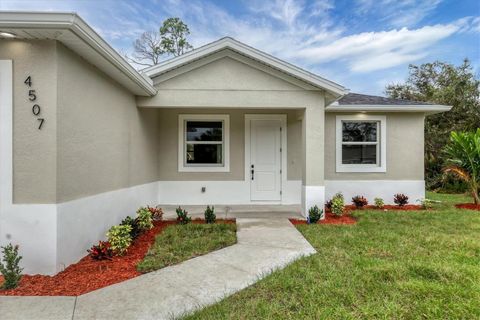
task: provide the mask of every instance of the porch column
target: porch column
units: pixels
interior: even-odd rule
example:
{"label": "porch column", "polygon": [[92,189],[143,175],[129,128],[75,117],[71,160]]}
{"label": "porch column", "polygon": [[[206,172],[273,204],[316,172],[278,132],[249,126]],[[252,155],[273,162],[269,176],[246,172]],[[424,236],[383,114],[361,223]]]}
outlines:
{"label": "porch column", "polygon": [[320,209],[324,209],[325,192],[324,173],[324,137],[325,127],[324,102],[322,98],[321,101],[317,101],[316,105],[305,108],[302,120],[303,165],[302,168],[302,214],[307,217],[309,208],[317,205]]}

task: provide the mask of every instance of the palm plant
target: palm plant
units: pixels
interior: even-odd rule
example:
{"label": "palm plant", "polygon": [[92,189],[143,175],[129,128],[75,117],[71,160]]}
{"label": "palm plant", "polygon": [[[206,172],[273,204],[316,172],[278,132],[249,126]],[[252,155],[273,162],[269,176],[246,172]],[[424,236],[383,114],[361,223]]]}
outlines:
{"label": "palm plant", "polygon": [[480,201],[479,194],[480,172],[480,128],[477,128],[476,132],[451,132],[450,141],[445,148],[445,151],[449,158],[447,160],[448,166],[444,168],[444,173],[451,173],[463,180],[468,184],[475,204],[479,205]]}

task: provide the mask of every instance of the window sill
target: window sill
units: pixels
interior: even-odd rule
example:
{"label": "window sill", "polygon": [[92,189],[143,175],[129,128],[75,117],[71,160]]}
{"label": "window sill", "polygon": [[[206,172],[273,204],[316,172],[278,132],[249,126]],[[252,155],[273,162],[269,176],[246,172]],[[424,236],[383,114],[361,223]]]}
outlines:
{"label": "window sill", "polygon": [[360,166],[337,166],[336,168],[336,172],[339,173],[386,173],[386,168],[382,166],[383,167],[372,167],[364,166],[366,167]]}
{"label": "window sill", "polygon": [[203,172],[207,173],[216,172],[230,172],[230,168],[227,166],[223,167],[180,167],[178,168],[178,172]]}

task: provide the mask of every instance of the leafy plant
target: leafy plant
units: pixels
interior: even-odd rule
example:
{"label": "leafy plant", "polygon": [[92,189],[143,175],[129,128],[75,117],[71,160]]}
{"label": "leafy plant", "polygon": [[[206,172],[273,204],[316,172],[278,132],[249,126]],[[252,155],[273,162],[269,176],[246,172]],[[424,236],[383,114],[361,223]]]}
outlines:
{"label": "leafy plant", "polygon": [[137,238],[142,232],[143,231],[140,226],[138,220],[138,219],[127,216],[125,219],[124,218],[120,224],[121,225],[129,225],[131,228],[130,234],[132,239],[133,240]]}
{"label": "leafy plant", "polygon": [[123,255],[131,244],[132,240],[131,234],[132,228],[129,224],[125,224],[121,225],[112,226],[107,233],[107,237],[111,247],[115,254],[119,255]]}
{"label": "leafy plant", "polygon": [[362,196],[357,195],[352,198],[352,201],[356,208],[362,208],[367,205],[368,205],[368,202],[366,198]]}
{"label": "leafy plant", "polygon": [[4,278],[4,282],[2,286],[3,289],[12,289],[17,287],[20,280],[22,276],[21,274],[23,270],[19,265],[19,263],[22,258],[18,253],[19,246],[17,245],[13,246],[11,243],[6,246],[2,247],[3,262],[0,262],[0,271]]}
{"label": "leafy plant", "polygon": [[139,227],[142,231],[152,229],[153,227],[153,222],[152,214],[149,208],[147,207],[142,207],[137,210],[137,219]]}
{"label": "leafy plant", "polygon": [[332,202],[331,198],[330,200],[328,200],[325,204],[326,209],[330,210],[331,208]]}
{"label": "leafy plant", "polygon": [[424,210],[432,209],[435,202],[435,201],[430,199],[424,198],[426,199],[420,199],[416,200],[421,203],[420,204]]}
{"label": "leafy plant", "polygon": [[445,173],[452,173],[469,185],[470,192],[476,205],[480,203],[479,191],[480,183],[480,127],[474,132],[451,132],[449,145],[448,143],[444,150],[448,157],[447,162],[449,164],[444,170]]}
{"label": "leafy plant", "polygon": [[382,209],[383,208],[385,204],[384,205],[384,200],[381,198],[374,198],[374,203],[375,207],[376,207],[380,209]]}
{"label": "leafy plant", "polygon": [[211,207],[209,206],[208,205],[204,213],[205,220],[207,224],[214,223],[215,223],[216,219],[216,216],[214,212],[214,206]]}
{"label": "leafy plant", "polygon": [[404,194],[395,194],[394,197],[394,203],[398,205],[399,206],[403,206],[409,203],[408,202],[409,197]]}
{"label": "leafy plant", "polygon": [[156,208],[147,206],[148,210],[151,212],[152,218],[154,221],[158,221],[162,220],[163,216],[163,212],[161,208],[157,206]]}
{"label": "leafy plant", "polygon": [[181,224],[187,224],[191,222],[191,217],[188,216],[188,212],[180,207],[179,206],[176,210],[177,216],[177,222]]}
{"label": "leafy plant", "polygon": [[99,241],[98,245],[94,245],[90,248],[92,249],[87,250],[92,259],[97,260],[110,260],[113,255],[113,251],[111,247],[109,242],[105,241]]}
{"label": "leafy plant", "polygon": [[335,194],[331,201],[332,201],[331,206],[331,211],[334,215],[339,216],[340,216],[344,213],[344,209],[345,205],[344,198],[343,194],[339,192],[340,193]]}
{"label": "leafy plant", "polygon": [[319,209],[320,208],[316,205],[312,207],[311,207],[308,212],[308,223],[314,224],[318,222],[323,216],[323,210]]}

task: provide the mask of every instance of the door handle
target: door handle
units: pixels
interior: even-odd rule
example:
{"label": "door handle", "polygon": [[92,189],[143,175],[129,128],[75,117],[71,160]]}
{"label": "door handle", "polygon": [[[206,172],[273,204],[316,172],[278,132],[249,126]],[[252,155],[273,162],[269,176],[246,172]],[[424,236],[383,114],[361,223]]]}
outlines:
{"label": "door handle", "polygon": [[254,178],[254,166],[252,163],[251,168],[251,179],[253,182]]}

